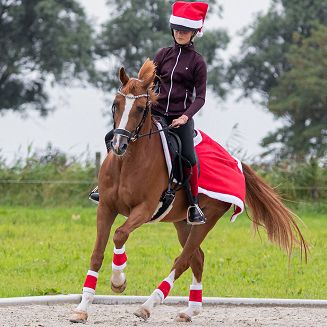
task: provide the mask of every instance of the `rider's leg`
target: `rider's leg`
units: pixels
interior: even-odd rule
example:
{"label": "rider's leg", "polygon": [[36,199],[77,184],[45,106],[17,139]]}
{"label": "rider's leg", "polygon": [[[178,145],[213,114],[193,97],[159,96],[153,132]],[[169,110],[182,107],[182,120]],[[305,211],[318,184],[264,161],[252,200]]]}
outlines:
{"label": "rider's leg", "polygon": [[[108,132],[105,137],[105,143],[107,151],[107,153],[109,153],[111,148],[111,142],[113,138],[114,134],[113,130],[112,130]],[[98,204],[99,200],[99,195],[98,186],[96,186],[89,194],[89,199],[97,204]]]}
{"label": "rider's leg", "polygon": [[189,121],[184,125],[174,130],[179,136],[181,140],[182,144],[182,153],[183,157],[187,159],[188,162],[185,168],[185,172],[189,180],[189,184],[185,187],[187,195],[190,205],[188,209],[188,213],[187,218],[188,223],[193,225],[205,223],[205,217],[203,213],[198,204],[198,169],[197,165],[193,140],[194,123],[193,119],[189,119]]}

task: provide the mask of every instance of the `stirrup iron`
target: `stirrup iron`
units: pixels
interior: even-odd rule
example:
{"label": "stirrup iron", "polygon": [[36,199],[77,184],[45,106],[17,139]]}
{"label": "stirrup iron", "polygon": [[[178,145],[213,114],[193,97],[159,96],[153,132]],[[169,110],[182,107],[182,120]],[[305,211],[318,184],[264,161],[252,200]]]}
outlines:
{"label": "stirrup iron", "polygon": [[203,213],[201,209],[197,203],[193,203],[195,204],[189,206],[187,212],[187,223],[191,225],[200,225],[205,223],[206,221],[205,215]]}
{"label": "stirrup iron", "polygon": [[100,203],[99,202],[99,195],[98,186],[96,186],[89,194],[89,199],[96,204]]}

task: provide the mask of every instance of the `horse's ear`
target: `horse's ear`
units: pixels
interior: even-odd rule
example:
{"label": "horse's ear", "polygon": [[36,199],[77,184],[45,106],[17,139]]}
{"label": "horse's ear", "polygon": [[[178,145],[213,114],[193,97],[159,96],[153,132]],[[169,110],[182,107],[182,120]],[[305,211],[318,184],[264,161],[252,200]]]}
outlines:
{"label": "horse's ear", "polygon": [[153,82],[155,78],[156,68],[154,62],[148,58],[144,63],[139,72],[138,77],[142,81],[145,88],[148,89]]}
{"label": "horse's ear", "polygon": [[124,67],[121,67],[119,71],[119,76],[120,80],[124,87],[124,85],[126,85],[129,80],[129,76],[127,75],[125,70]]}

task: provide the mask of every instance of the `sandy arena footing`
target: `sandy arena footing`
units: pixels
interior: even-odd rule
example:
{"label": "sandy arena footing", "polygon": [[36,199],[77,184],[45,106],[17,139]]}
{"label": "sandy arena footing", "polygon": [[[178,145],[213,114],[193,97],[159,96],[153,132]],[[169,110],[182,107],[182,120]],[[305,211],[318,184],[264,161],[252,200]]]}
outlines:
{"label": "sandy arena footing", "polygon": [[[320,327],[327,326],[327,307],[281,307],[243,306],[209,305],[207,304],[200,315],[194,318],[191,327],[204,326],[208,327],[219,326],[249,326],[253,327],[262,326],[269,326]],[[98,304],[93,304],[90,309],[88,321],[85,326],[92,326],[96,327],[107,326],[117,326],[121,327],[130,326],[144,326],[148,327],[161,326],[159,327],[182,325],[186,323],[176,323],[174,320],[178,312],[186,307],[179,305],[162,305],[156,308],[147,322],[144,322],[132,314],[138,308],[139,304],[110,305]],[[4,306],[0,307],[0,326],[7,327],[66,327],[79,326],[69,322],[68,319],[71,312],[76,306],[76,304],[52,305]]]}

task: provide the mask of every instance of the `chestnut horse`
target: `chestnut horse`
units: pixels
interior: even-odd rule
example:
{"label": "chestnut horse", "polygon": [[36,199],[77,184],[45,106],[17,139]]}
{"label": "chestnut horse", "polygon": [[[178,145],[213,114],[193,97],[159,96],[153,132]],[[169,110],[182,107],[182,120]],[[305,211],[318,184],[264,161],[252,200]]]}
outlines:
{"label": "chestnut horse", "polygon": [[[147,60],[139,71],[138,78],[129,78],[124,69],[120,68],[119,77],[122,85],[114,100],[113,111],[115,126],[113,142],[113,150],[109,152],[101,167],[99,175],[99,186],[100,200],[97,211],[97,235],[88,273],[83,290],[82,301],[73,313],[70,320],[76,322],[85,322],[87,318],[87,310],[94,297],[95,286],[112,226],[118,214],[124,215],[128,219],[114,232],[113,241],[115,246],[112,268],[111,289],[119,294],[126,288],[126,278],[123,271],[126,265],[125,245],[131,232],[149,221],[155,212],[162,194],[168,187],[168,174],[159,134],[153,132],[158,130],[151,117],[151,103],[156,102],[156,95],[153,90],[153,83],[155,76],[155,65],[151,60]],[[184,190],[177,191],[173,209],[160,221],[173,223],[177,231],[178,238],[183,250],[180,256],[175,259],[169,274],[147,300],[134,314],[145,320],[149,317],[154,307],[165,299],[174,283],[190,266],[193,276],[188,307],[179,313],[176,319],[180,321],[189,321],[202,310],[202,279],[204,260],[204,254],[200,247],[201,243],[220,218],[229,210],[231,204],[211,198],[203,194],[199,194],[199,203],[207,219],[205,224],[190,226],[186,222],[188,202]],[[245,201],[251,212],[254,227],[265,226],[269,240],[284,248],[290,257],[294,245],[299,245],[306,258],[308,247],[297,224],[295,215],[284,206],[279,196],[248,166],[242,163],[246,184],[246,196]]]}

